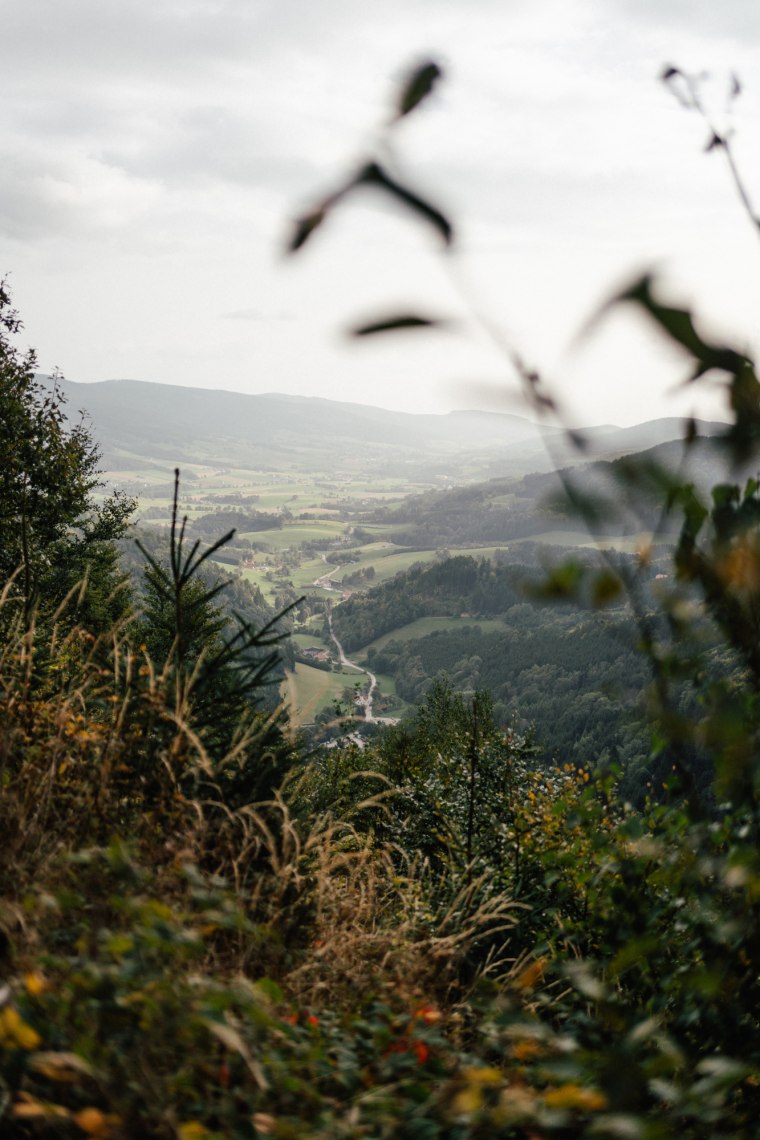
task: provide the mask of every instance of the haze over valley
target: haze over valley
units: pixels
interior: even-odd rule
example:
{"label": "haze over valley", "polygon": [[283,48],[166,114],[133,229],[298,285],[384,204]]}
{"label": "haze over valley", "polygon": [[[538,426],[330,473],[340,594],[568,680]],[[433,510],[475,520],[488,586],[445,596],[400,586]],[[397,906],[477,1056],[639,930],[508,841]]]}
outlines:
{"label": "haze over valley", "polygon": [[[204,550],[233,528],[236,534],[213,555],[218,571],[228,576],[235,606],[262,622],[291,606],[281,626],[287,632],[280,694],[292,723],[327,735],[369,730],[373,724],[397,720],[421,701],[435,679],[444,675],[460,693],[488,687],[501,722],[532,730],[541,754],[582,763],[591,752],[615,756],[638,782],[650,751],[641,704],[646,674],[633,652],[635,633],[620,599],[601,613],[590,598],[558,607],[539,593],[548,573],[570,555],[590,566],[601,565],[600,548],[633,562],[647,550],[651,581],[662,575],[674,531],[663,526],[650,549],[655,507],[640,494],[625,508],[625,457],[645,453],[669,466],[684,462],[681,421],[665,418],[625,429],[609,425],[585,428],[583,450],[558,429],[542,428],[524,417],[493,413],[409,414],[309,397],[243,394],[125,381],[83,385],[61,380],[70,416],[84,410],[102,450],[108,482],[139,499],[137,531],[156,553],[169,524],[175,465],[181,469],[180,511],[188,517],[188,534]],[[703,422],[687,460],[706,486],[723,467],[717,438],[726,425]],[[592,523],[570,507],[556,465],[564,465],[576,490],[614,498],[616,510]],[[140,561],[125,548],[125,557],[136,573]]]}

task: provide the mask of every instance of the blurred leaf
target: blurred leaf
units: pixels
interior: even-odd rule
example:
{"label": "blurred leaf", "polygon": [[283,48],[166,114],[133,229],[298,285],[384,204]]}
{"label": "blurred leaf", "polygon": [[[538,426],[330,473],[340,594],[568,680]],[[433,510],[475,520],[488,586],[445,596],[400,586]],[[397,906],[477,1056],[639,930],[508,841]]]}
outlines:
{"label": "blurred leaf", "polygon": [[424,328],[441,328],[445,322],[437,319],[423,317],[413,314],[400,314],[395,316],[358,326],[350,330],[350,335],[357,337],[363,337],[390,331]]}
{"label": "blurred leaf", "polygon": [[589,443],[587,438],[579,429],[568,428],[565,433],[570,443],[579,451],[585,451],[588,449]]}
{"label": "blurred leaf", "polygon": [[739,488],[734,485],[726,484],[717,484],[712,489],[712,496],[715,507],[720,509],[739,502]]}
{"label": "blurred leaf", "polygon": [[407,80],[399,98],[396,118],[400,118],[406,115],[416,107],[429,95],[438,79],[442,77],[442,70],[433,60],[418,66]]}
{"label": "blurred leaf", "polygon": [[592,584],[592,596],[593,604],[597,607],[602,607],[620,596],[622,586],[620,578],[610,570],[603,570],[595,575]]}
{"label": "blurred leaf", "polygon": [[681,543],[685,542],[690,545],[694,543],[709,513],[707,509],[698,497],[692,484],[687,484],[677,490],[676,499],[683,511],[684,519],[681,537]]}
{"label": "blurred leaf", "polygon": [[689,380],[693,381],[712,369],[723,371],[738,376],[749,362],[746,357],[728,346],[709,344],[696,330],[691,312],[661,303],[652,293],[653,278],[647,274],[614,299],[612,303],[629,301],[641,307],[669,337],[684,348],[697,361],[697,367]]}
{"label": "blurred leaf", "polygon": [[565,973],[573,985],[583,996],[592,1001],[602,1001],[606,996],[606,990],[602,981],[593,974],[591,963],[578,960],[569,962],[565,965]]}
{"label": "blurred leaf", "polygon": [[725,141],[721,136],[714,132],[713,133],[705,148],[705,152],[709,152],[713,150],[725,146]]}
{"label": "blurred leaf", "polygon": [[287,252],[292,253],[300,249],[323,221],[327,212],[323,206],[311,213],[296,219],[290,239],[287,244]]}
{"label": "blurred leaf", "polygon": [[393,179],[376,162],[371,162],[362,169],[355,180],[355,184],[363,183],[380,187],[431,224],[438,232],[447,246],[453,242],[453,227],[444,215],[427,201]]}
{"label": "blurred leaf", "polygon": [[554,568],[548,573],[546,579],[539,585],[526,587],[527,596],[540,600],[565,600],[578,597],[585,577],[585,569],[580,563],[573,561],[567,561]]}
{"label": "blurred leaf", "polygon": [[244,1039],[238,1031],[226,1022],[221,1022],[211,1018],[201,1018],[202,1022],[209,1031],[229,1050],[240,1055],[260,1089],[265,1090],[269,1088],[269,1084],[259,1063],[252,1057]]}
{"label": "blurred leaf", "polygon": [[267,1000],[273,1003],[281,1003],[284,999],[283,989],[274,981],[266,976],[257,980],[254,986],[256,992],[264,995]]}
{"label": "blurred leaf", "polygon": [[646,275],[618,297],[619,301],[631,301],[642,307],[669,336],[698,359],[706,351],[707,346],[695,329],[691,313],[687,310],[664,305],[655,299],[652,293],[652,276]]}
{"label": "blurred leaf", "polygon": [[751,361],[745,360],[742,367],[737,369],[730,382],[729,394],[731,407],[734,414],[734,422],[722,438],[732,453],[732,457],[735,463],[740,464],[752,456],[760,441],[760,385]]}

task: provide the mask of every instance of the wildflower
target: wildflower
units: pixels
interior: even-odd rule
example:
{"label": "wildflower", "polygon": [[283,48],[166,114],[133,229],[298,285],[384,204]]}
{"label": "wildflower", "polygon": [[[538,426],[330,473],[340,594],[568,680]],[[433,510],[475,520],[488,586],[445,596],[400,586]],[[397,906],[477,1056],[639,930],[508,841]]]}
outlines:
{"label": "wildflower", "polygon": [[562,1109],[573,1109],[589,1111],[598,1111],[606,1107],[606,1098],[598,1091],[581,1087],[571,1082],[548,1091],[544,1094],[544,1100],[547,1107]]}
{"label": "wildflower", "polygon": [[413,1017],[416,1020],[422,1021],[426,1024],[434,1024],[440,1020],[442,1015],[438,1010],[428,1006],[422,1006],[414,1012]]}
{"label": "wildflower", "polygon": [[24,985],[28,994],[35,997],[40,995],[46,991],[48,987],[47,981],[39,971],[34,971],[24,975]]}
{"label": "wildflower", "polygon": [[0,1011],[0,1046],[30,1050],[37,1048],[41,1041],[40,1035],[30,1026],[24,1022],[15,1008],[8,1006]]}

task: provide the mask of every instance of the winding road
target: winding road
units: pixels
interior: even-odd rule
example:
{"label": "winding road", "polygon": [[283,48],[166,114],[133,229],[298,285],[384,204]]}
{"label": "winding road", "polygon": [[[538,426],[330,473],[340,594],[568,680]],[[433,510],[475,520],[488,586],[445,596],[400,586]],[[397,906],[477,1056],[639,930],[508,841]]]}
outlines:
{"label": "winding road", "polygon": [[[366,693],[357,695],[356,704],[362,708],[364,713],[364,719],[369,723],[398,724],[397,718],[379,717],[373,716],[373,695],[377,685],[377,678],[371,671],[358,663],[347,658],[342,645],[333,630],[331,609],[327,609],[327,620],[330,636],[336,647],[340,665],[353,668],[366,675],[369,680],[369,687]],[[343,588],[332,582],[330,575],[337,573],[345,567],[338,565],[322,576],[313,581],[313,585],[331,592],[337,592]],[[327,563],[326,555],[322,554],[323,561]]]}
{"label": "winding road", "polygon": [[338,651],[338,659],[341,666],[348,666],[359,670],[369,678],[369,688],[367,693],[357,695],[356,702],[364,711],[364,719],[369,723],[397,724],[397,719],[384,717],[378,718],[373,715],[373,694],[377,686],[377,678],[370,670],[346,657],[344,650],[333,629],[331,613],[328,609],[327,619],[330,636]]}

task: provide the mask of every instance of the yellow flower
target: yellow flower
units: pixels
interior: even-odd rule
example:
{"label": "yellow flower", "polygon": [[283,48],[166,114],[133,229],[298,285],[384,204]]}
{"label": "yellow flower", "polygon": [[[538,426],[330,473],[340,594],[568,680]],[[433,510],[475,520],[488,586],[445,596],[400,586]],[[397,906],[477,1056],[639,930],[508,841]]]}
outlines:
{"label": "yellow flower", "polygon": [[179,1140],[200,1140],[210,1134],[204,1125],[199,1122],[192,1121],[180,1125],[178,1129]]}
{"label": "yellow flower", "polygon": [[32,996],[39,996],[47,990],[48,984],[43,975],[38,971],[34,971],[24,975],[24,985],[28,994]]}
{"label": "yellow flower", "polygon": [[8,1006],[0,1011],[0,1044],[7,1047],[34,1050],[41,1042],[40,1035],[30,1026],[23,1021],[15,1008]]}
{"label": "yellow flower", "polygon": [[460,1091],[455,1095],[452,1104],[455,1115],[470,1115],[477,1112],[483,1105],[483,1097],[481,1088],[476,1085],[469,1085]]}
{"label": "yellow flower", "polygon": [[547,1107],[562,1109],[573,1109],[585,1111],[598,1111],[606,1107],[607,1103],[606,1098],[596,1090],[584,1088],[575,1084],[570,1083],[548,1090],[544,1095],[544,1100]]}

